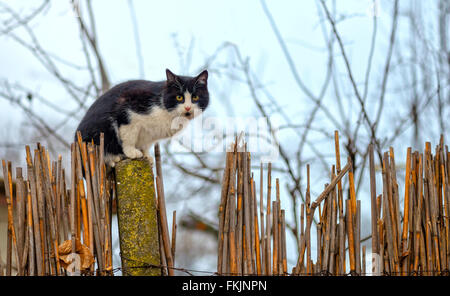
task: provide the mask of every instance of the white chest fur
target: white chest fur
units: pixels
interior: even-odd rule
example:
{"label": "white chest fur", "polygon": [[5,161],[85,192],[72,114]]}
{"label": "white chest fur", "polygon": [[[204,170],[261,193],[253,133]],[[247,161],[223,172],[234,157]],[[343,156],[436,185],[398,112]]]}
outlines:
{"label": "white chest fur", "polygon": [[125,146],[132,146],[141,150],[147,149],[155,142],[161,139],[171,137],[176,131],[172,131],[172,123],[176,115],[170,113],[166,110],[155,106],[149,114],[140,114],[129,111],[129,117],[130,123],[127,125],[122,125],[119,129],[119,135],[125,150]]}

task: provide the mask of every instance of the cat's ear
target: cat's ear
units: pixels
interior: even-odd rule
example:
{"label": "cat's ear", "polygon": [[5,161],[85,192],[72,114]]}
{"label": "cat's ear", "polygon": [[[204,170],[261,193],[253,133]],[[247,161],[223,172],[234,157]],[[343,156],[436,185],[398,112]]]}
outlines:
{"label": "cat's ear", "polygon": [[172,83],[170,82],[175,82],[176,80],[176,75],[173,73],[168,69],[166,69],[167,82]]}
{"label": "cat's ear", "polygon": [[209,71],[205,70],[199,74],[196,78],[196,81],[197,83],[206,85],[207,83],[208,76],[208,72]]}

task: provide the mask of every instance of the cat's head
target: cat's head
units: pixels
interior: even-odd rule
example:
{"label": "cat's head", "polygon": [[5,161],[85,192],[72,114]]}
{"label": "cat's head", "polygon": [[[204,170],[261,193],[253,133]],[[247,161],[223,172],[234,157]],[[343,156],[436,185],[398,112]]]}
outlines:
{"label": "cat's head", "polygon": [[200,114],[207,108],[209,101],[209,93],[207,87],[208,72],[205,70],[195,77],[181,76],[176,75],[166,68],[167,79],[165,89],[163,93],[163,102],[164,106],[169,112],[173,112],[178,116],[182,116],[191,119]]}

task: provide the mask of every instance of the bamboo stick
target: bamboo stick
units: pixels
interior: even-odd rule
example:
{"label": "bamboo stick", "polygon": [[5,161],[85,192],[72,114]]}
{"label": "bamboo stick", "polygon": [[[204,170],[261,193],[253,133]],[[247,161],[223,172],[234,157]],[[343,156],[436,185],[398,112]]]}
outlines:
{"label": "bamboo stick", "polygon": [[281,210],[281,246],[282,254],[281,258],[282,264],[282,271],[283,275],[287,275],[287,255],[286,236],[286,229],[285,214],[285,210]]}
{"label": "bamboo stick", "polygon": [[266,275],[272,275],[272,269],[270,264],[271,260],[271,227],[271,163],[268,163],[267,184],[267,192],[266,213],[266,239],[265,246],[266,250],[265,254],[266,270]]}
{"label": "bamboo stick", "polygon": [[176,234],[177,230],[176,215],[176,211],[173,211],[172,218],[172,230],[171,247],[171,252],[173,260],[173,264],[175,265],[175,261],[176,243]]}
{"label": "bamboo stick", "polygon": [[6,275],[9,276],[12,274],[12,252],[14,248],[16,262],[18,267],[18,273],[20,274],[21,272],[18,255],[16,235],[15,230],[13,218],[13,190],[11,170],[11,163],[9,162],[6,164],[5,160],[2,160],[4,181],[5,183],[5,188],[7,205],[8,217],[8,226],[7,257],[7,266]]}
{"label": "bamboo stick", "polygon": [[[335,131],[335,145],[336,165],[336,174],[338,174],[339,175],[341,170],[340,157],[339,138],[339,136],[338,131]],[[340,214],[342,217],[343,213],[343,209],[344,205],[343,204],[342,185],[341,181],[339,180],[337,184],[338,186],[338,203],[340,211]]]}
{"label": "bamboo stick", "polygon": [[36,247],[36,255],[37,275],[43,276],[45,271],[44,272],[43,262],[44,262],[42,246],[41,238],[39,214],[38,211],[38,206],[37,187],[35,173],[30,148],[29,146],[26,146],[27,176],[30,184],[32,207],[32,211],[34,234],[34,239]]}
{"label": "bamboo stick", "polygon": [[272,211],[273,219],[273,247],[272,260],[273,258],[272,265],[272,274],[275,275],[279,275],[278,249],[279,245],[278,236],[278,205],[276,201],[273,201],[272,204],[273,213]]}
{"label": "bamboo stick", "polygon": [[[245,268],[246,274],[253,274],[252,255],[251,248],[252,244],[251,233],[252,226],[251,219],[251,210],[250,195],[249,184],[250,180],[249,176],[250,172],[248,170],[248,154],[246,150],[242,153],[242,157],[243,185],[243,237],[245,261]],[[246,145],[243,146],[246,147]]]}
{"label": "bamboo stick", "polygon": [[92,189],[93,195],[90,201],[92,214],[91,215],[93,223],[93,227],[95,248],[97,255],[100,274],[102,274],[105,269],[103,252],[104,250],[104,243],[100,234],[100,223],[101,225],[99,214],[100,213],[99,206],[99,192],[98,171],[95,164],[95,149],[93,145],[89,144],[88,147],[88,155],[91,175],[92,181]]}
{"label": "bamboo stick", "polygon": [[355,217],[355,236],[354,234],[355,242],[355,253],[356,273],[361,276],[361,255],[360,257],[361,251],[360,241],[361,235],[360,236],[361,228],[361,200],[357,200],[356,210]]}
{"label": "bamboo stick", "polygon": [[[254,209],[255,209],[253,219],[254,219],[253,228],[255,247],[254,245],[255,250],[256,270],[257,275],[262,275],[262,267],[260,239],[259,232],[259,226],[257,209],[257,205],[255,189],[255,183],[252,179],[251,188],[251,193],[253,205]],[[261,219],[261,223],[263,223],[263,219]]]}
{"label": "bamboo stick", "polygon": [[388,195],[389,195],[388,191],[390,187],[388,187],[389,177],[389,171],[387,167],[387,154],[384,154],[383,163],[383,172],[382,170],[383,178],[383,219],[385,224],[386,230],[386,239],[388,247],[388,258],[390,262],[391,267],[395,266],[394,265],[394,242],[393,229],[391,217],[392,213],[391,212],[391,208]]}
{"label": "bamboo stick", "polygon": [[350,269],[350,273],[355,273],[356,271],[355,254],[355,246],[354,231],[352,207],[352,202],[349,198],[346,201],[346,215],[347,221],[346,219],[347,231],[348,245],[349,251]]}
{"label": "bamboo stick", "polygon": [[56,224],[55,217],[52,205],[54,204],[54,199],[53,192],[51,188],[49,172],[48,161],[44,161],[46,157],[40,154],[40,163],[42,164],[41,177],[43,181],[44,189],[46,194],[44,194],[46,199],[45,201],[48,220],[49,236],[49,247],[51,255],[51,261],[52,269],[55,268],[54,272],[57,276],[60,268],[59,264],[58,245],[56,234]]}
{"label": "bamboo stick", "polygon": [[362,275],[366,275],[366,246],[362,246]]}
{"label": "bamboo stick", "polygon": [[[173,259],[171,253],[169,234],[167,223],[165,203],[163,189],[162,181],[157,174],[156,178],[158,202],[158,206],[160,215],[160,219],[162,234],[163,242],[165,253],[166,258],[168,266],[168,272],[169,276],[174,276],[173,263]],[[155,152],[155,159],[156,157],[156,150]],[[156,144],[155,147],[156,149]]]}
{"label": "bamboo stick", "polygon": [[[236,256],[237,264],[237,268],[238,275],[242,275],[244,262],[244,258],[243,257],[245,253],[243,242],[243,224],[244,226],[243,217],[243,170],[242,172],[243,163],[242,156],[243,152],[237,152],[237,169],[236,173],[237,179],[237,197],[236,220],[236,242],[237,246],[236,247],[237,251]],[[242,148],[238,146],[238,151],[240,151]],[[239,142],[236,143],[239,144]]]}
{"label": "bamboo stick", "polygon": [[[393,225],[395,225],[394,230],[394,234],[396,250],[397,254],[401,252],[400,244],[401,246],[401,225],[400,210],[399,199],[398,184],[397,180],[396,173],[395,157],[393,147],[389,147],[389,175],[391,179],[389,183],[391,187],[391,191],[390,200],[392,203],[393,215],[391,216],[393,220]],[[395,268],[400,269],[399,262]],[[400,255],[397,256],[400,257]]]}
{"label": "bamboo stick", "polygon": [[[374,153],[374,148],[372,142],[369,146],[369,156],[370,178],[371,202],[371,220],[372,254],[379,254],[379,247],[377,226],[378,216],[379,218],[376,196],[376,178],[375,174]],[[372,255],[372,268],[376,268],[374,260],[376,260],[376,256]],[[372,273],[376,272],[372,269]]]}
{"label": "bamboo stick", "polygon": [[[71,247],[72,253],[75,253],[76,247],[76,238],[77,240],[76,233],[76,204],[75,206],[76,198],[76,181],[75,183],[76,177],[75,169],[76,167],[76,153],[75,144],[71,144],[71,180],[70,203],[70,217],[71,239]],[[75,259],[76,258],[72,257],[72,264],[75,263]]]}
{"label": "bamboo stick", "polygon": [[236,178],[237,158],[236,145],[233,145],[233,149],[231,165],[230,172],[230,177],[227,200],[225,210],[226,208],[226,216],[225,220],[224,231],[227,235],[225,235],[224,240],[224,248],[225,252],[224,259],[227,263],[225,273],[237,274],[236,248],[235,227],[235,199],[234,199],[236,192]]}
{"label": "bamboo stick", "polygon": [[28,271],[29,275],[36,275],[35,266],[35,246],[34,239],[32,209],[32,200],[30,186],[30,184],[27,180],[27,189],[28,187],[27,194],[27,229],[29,244],[29,254],[28,256],[29,260],[28,267],[29,267]]}
{"label": "bamboo stick", "polygon": [[[403,222],[402,239],[401,244],[402,256],[406,253],[407,249],[408,228],[409,216],[410,189],[411,173],[411,147],[408,147],[407,152],[406,166],[405,177],[405,186],[404,209],[404,215]],[[405,261],[401,268],[404,276],[407,272],[407,266]]]}
{"label": "bamboo stick", "polygon": [[311,258],[311,225],[314,215],[314,209],[311,209],[310,196],[310,167],[311,166],[307,165],[307,179],[306,200],[306,224],[307,224],[305,232],[306,248],[306,254],[307,252],[306,261],[306,272],[308,275],[312,273]]}
{"label": "bamboo stick", "polygon": [[[335,269],[336,247],[337,247],[336,236],[336,227],[337,209],[336,192],[336,188],[334,188],[331,193],[331,205],[332,203],[331,210],[331,221],[330,230],[331,234],[330,243],[330,258],[328,268],[328,272],[329,274],[333,274]],[[333,177],[334,179],[335,175],[334,169],[332,172],[332,179]]]}
{"label": "bamboo stick", "polygon": [[232,153],[228,152],[226,154],[226,163],[223,176],[222,182],[221,199],[219,207],[219,225],[218,252],[218,256],[217,269],[219,274],[221,274],[222,270],[224,242],[224,235],[223,231],[225,220],[224,222],[225,216],[225,210],[229,184],[230,180],[230,169],[232,158]]}
{"label": "bamboo stick", "polygon": [[229,224],[230,228],[229,235],[229,244],[230,256],[230,260],[229,265],[230,263],[229,273],[232,275],[238,275],[237,255],[236,244],[236,229],[235,231],[236,225],[236,218],[235,220],[236,212],[236,208],[235,210],[236,202],[236,198],[234,192],[232,192],[234,193],[229,195],[229,199],[227,203],[229,215]]}

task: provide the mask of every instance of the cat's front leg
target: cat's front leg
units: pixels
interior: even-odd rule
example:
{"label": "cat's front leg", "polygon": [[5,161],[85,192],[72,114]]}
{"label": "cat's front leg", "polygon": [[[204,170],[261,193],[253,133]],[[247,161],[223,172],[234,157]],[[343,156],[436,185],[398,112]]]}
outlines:
{"label": "cat's front leg", "polygon": [[104,159],[106,164],[111,167],[115,167],[116,163],[120,162],[122,159],[121,155],[115,155],[107,153]]}
{"label": "cat's front leg", "polygon": [[142,158],[144,154],[140,150],[136,148],[136,144],[139,134],[140,130],[139,127],[133,124],[128,124],[130,125],[125,125],[120,127],[119,131],[122,144],[123,151],[126,157],[131,159]]}
{"label": "cat's front leg", "polygon": [[143,153],[138,149],[132,146],[124,146],[123,149],[124,153],[127,158],[134,159],[141,158],[143,157]]}

